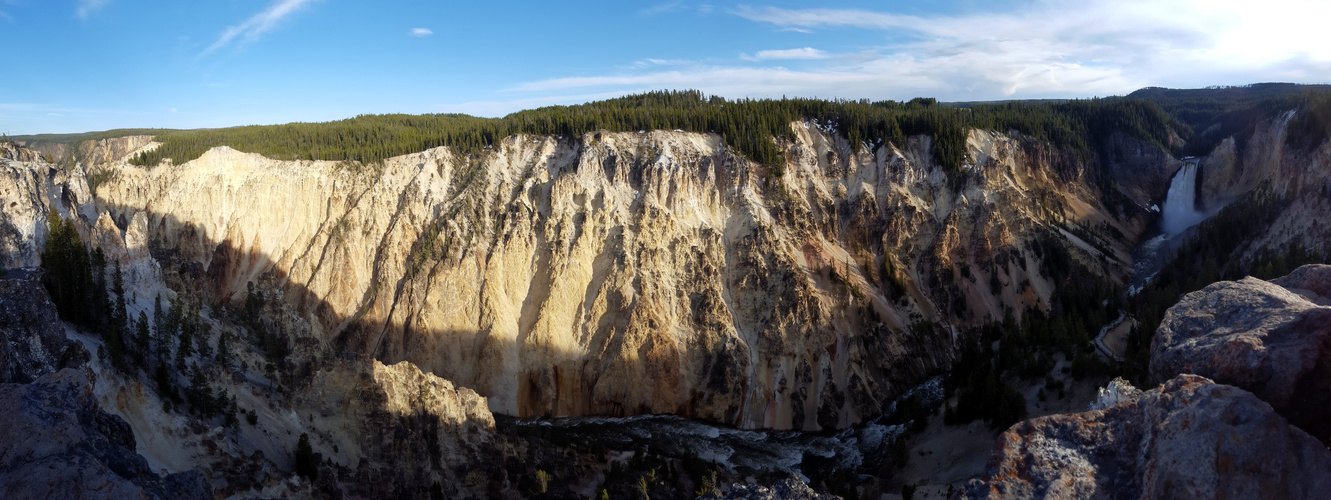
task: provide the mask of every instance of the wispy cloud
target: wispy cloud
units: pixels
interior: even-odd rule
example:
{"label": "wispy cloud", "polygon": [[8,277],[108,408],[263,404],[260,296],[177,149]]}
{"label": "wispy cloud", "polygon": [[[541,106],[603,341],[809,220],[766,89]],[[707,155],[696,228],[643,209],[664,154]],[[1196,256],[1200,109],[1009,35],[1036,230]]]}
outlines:
{"label": "wispy cloud", "polygon": [[652,16],[680,11],[685,7],[685,3],[681,0],[672,1],[658,4],[642,9],[639,13],[643,16]]}
{"label": "wispy cloud", "polygon": [[[1150,84],[1181,87],[1273,81],[1320,82],[1331,77],[1331,45],[1321,40],[1324,20],[1331,17],[1331,2],[1308,0],[1269,0],[1261,4],[1232,0],[1039,0],[1023,7],[999,12],[920,16],[888,11],[841,9],[790,9],[762,6],[740,6],[729,13],[783,31],[820,32],[862,30],[878,45],[847,53],[814,49],[767,50],[739,57],[752,64],[742,66],[717,61],[669,68],[646,65],[620,68],[608,74],[530,81],[510,88],[516,92],[609,92],[615,89],[660,88],[694,88],[731,97],[795,95],[859,98],[902,98],[932,96],[953,100],[1122,94]],[[797,69],[774,66],[786,60],[803,60]]]}
{"label": "wispy cloud", "polygon": [[14,23],[14,18],[9,14],[4,11],[0,11],[0,19],[3,19],[10,23]]}
{"label": "wispy cloud", "polygon": [[661,66],[677,66],[695,64],[693,61],[682,59],[671,59],[649,58],[643,58],[635,61],[627,65],[620,67],[626,69],[637,69]]}
{"label": "wispy cloud", "polygon": [[82,19],[86,19],[92,12],[101,8],[110,2],[110,0],[78,0],[76,10],[76,16]]}
{"label": "wispy cloud", "polygon": [[230,26],[220,35],[218,39],[204,51],[203,56],[227,46],[238,38],[243,42],[251,42],[258,39],[262,35],[275,27],[285,18],[298,10],[302,7],[318,0],[278,0],[266,9],[251,17],[240,25]]}
{"label": "wispy cloud", "polygon": [[826,52],[809,47],[804,48],[781,50],[766,50],[760,51],[752,56],[745,54],[740,55],[742,59],[753,61],[778,60],[808,60],[827,59],[829,56]]}
{"label": "wispy cloud", "polygon": [[425,28],[412,28],[408,33],[409,36],[418,37],[423,37],[428,36],[433,34],[432,30]]}

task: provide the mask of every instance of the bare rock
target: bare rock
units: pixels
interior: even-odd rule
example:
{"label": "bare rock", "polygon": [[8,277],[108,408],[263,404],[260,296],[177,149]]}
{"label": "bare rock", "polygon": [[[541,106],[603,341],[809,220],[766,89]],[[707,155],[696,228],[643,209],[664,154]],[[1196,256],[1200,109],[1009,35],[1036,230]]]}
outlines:
{"label": "bare rock", "polygon": [[1331,265],[1315,264],[1302,266],[1286,276],[1271,281],[1272,282],[1298,294],[1317,304],[1325,306],[1331,306]]}
{"label": "bare rock", "polygon": [[[782,179],[769,179],[767,168],[736,155],[718,135],[663,131],[507,137],[482,155],[468,156],[442,147],[392,158],[359,172],[339,162],[279,161],[221,146],[171,168],[147,169],[121,164],[103,166],[114,174],[96,188],[109,217],[126,229],[127,251],[139,240],[204,272],[201,284],[217,303],[244,301],[250,282],[263,285],[265,297],[281,296],[292,317],[309,319],[310,336],[391,363],[404,360],[485,396],[492,412],[525,417],[670,413],[748,428],[821,430],[850,427],[876,414],[887,401],[950,366],[960,344],[950,332],[913,329],[918,319],[938,321],[960,316],[961,324],[1047,304],[1054,283],[1030,248],[1034,241],[1109,274],[1130,272],[1130,247],[1117,240],[1105,242],[1107,268],[1097,248],[1052,231],[1053,211],[1030,208],[1033,195],[1057,197],[1054,206],[1079,207],[1077,217],[1103,217],[1127,235],[1142,227],[1102,208],[1092,179],[1099,178],[1081,156],[1026,138],[975,130],[967,134],[968,175],[957,177],[935,162],[927,136],[864,150],[811,123],[796,122],[785,146],[788,160]],[[994,262],[989,280],[939,280],[977,262]],[[1160,158],[1143,150],[1131,169]],[[136,232],[138,213],[145,213],[145,239]]]}
{"label": "bare rock", "polygon": [[0,435],[0,497],[11,499],[42,498],[148,498],[152,499],[212,498],[211,489],[202,474],[196,471],[173,474],[163,478],[151,469],[143,457],[133,452],[134,439],[127,423],[118,417],[100,410],[93,394],[94,375],[87,369],[68,368],[41,377],[29,384],[0,384]]}
{"label": "bare rock", "polygon": [[1293,426],[1250,392],[1193,375],[1181,375],[1139,397],[1104,410],[1049,416],[1018,423],[1000,436],[985,477],[968,485],[968,498],[1320,498],[1331,489],[1331,451],[1305,432]]}
{"label": "bare rock", "polygon": [[[385,365],[376,360],[335,360],[316,373],[297,398],[296,405],[306,411],[328,416],[326,425],[336,430],[338,442],[325,442],[316,431],[312,444],[316,453],[328,454],[335,463],[353,465],[339,479],[351,496],[371,498],[429,496],[429,486],[438,483],[448,498],[485,498],[500,495],[505,482],[500,453],[496,452],[494,419],[488,408],[486,399],[467,388],[455,387],[452,382],[427,373],[408,362]],[[321,490],[333,491],[331,475],[320,471]]]}
{"label": "bare rock", "polygon": [[1296,425],[1325,442],[1331,442],[1331,307],[1309,301],[1324,296],[1331,278],[1331,266],[1304,266],[1276,283],[1249,278],[1234,282],[1219,282],[1186,296],[1168,311],[1152,343],[1151,381],[1161,382],[1182,373],[1196,374],[1250,391]]}
{"label": "bare rock", "polygon": [[745,500],[838,500],[842,497],[828,494],[819,494],[802,481],[794,477],[788,477],[769,486],[753,485],[735,485],[723,493],[718,491],[699,498],[706,499]]}
{"label": "bare rock", "polygon": [[82,345],[67,339],[64,327],[47,292],[40,283],[40,271],[14,271],[8,276],[0,277],[0,383],[26,383],[64,368],[81,366],[89,360],[89,355]]}

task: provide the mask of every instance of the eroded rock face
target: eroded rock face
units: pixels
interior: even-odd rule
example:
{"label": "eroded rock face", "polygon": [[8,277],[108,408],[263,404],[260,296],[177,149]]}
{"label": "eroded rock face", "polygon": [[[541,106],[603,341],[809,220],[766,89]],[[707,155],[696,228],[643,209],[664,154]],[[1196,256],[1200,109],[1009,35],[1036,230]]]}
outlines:
{"label": "eroded rock face", "polygon": [[[912,138],[906,146],[855,150],[843,140],[807,124],[794,124],[784,177],[768,179],[766,170],[732,154],[718,136],[677,132],[597,133],[575,138],[512,136],[479,157],[461,157],[441,148],[399,157],[357,174],[330,162],[288,162],[218,147],[189,164],[143,169],[123,164],[97,191],[115,221],[147,215],[148,242],[206,278],[216,299],[239,302],[251,281],[280,303],[289,331],[309,329],[324,342],[390,362],[406,360],[487,397],[492,410],[517,416],[670,413],[746,427],[821,429],[848,427],[878,412],[883,402],[950,364],[958,344],[949,330],[911,333],[915,319],[967,323],[1048,304],[1053,279],[1040,271],[1044,257],[1032,248],[1056,248],[1111,278],[1129,271],[1126,241],[1107,237],[1087,245],[1053,229],[1056,221],[1073,220],[1134,235],[1140,228],[1103,210],[1094,181],[1079,157],[1029,140],[973,130],[965,174],[951,174],[933,163],[928,137]],[[904,286],[899,297],[889,293],[889,267]]]}
{"label": "eroded rock face", "polygon": [[203,475],[195,471],[173,474],[163,478],[149,468],[146,461],[134,452],[135,442],[128,425],[120,418],[100,410],[92,396],[93,374],[85,368],[69,368],[41,377],[29,384],[0,384],[0,447],[0,496],[12,499],[72,498],[99,499],[139,498],[164,499],[212,498],[212,491]]}
{"label": "eroded rock face", "polygon": [[1325,442],[1331,442],[1331,305],[1325,305],[1325,293],[1331,280],[1331,265],[1303,266],[1287,277],[1271,282],[1248,278],[1235,282],[1219,282],[1187,295],[1167,312],[1153,340],[1150,371],[1152,381],[1164,381],[1182,373],[1197,374],[1251,391],[1295,424]]}
{"label": "eroded rock face", "polygon": [[351,495],[373,498],[429,496],[429,486],[438,482],[447,498],[490,498],[506,493],[501,453],[495,439],[495,423],[484,398],[468,388],[457,388],[450,382],[422,371],[407,361],[388,366],[376,361],[353,361],[331,361],[314,375],[308,387],[302,388],[294,406],[300,414],[314,414],[323,418],[310,421],[314,451],[348,467],[328,468],[321,475],[326,484],[344,486]]}
{"label": "eroded rock face", "polygon": [[12,271],[10,276],[0,276],[0,383],[28,383],[40,377],[63,369],[82,366],[89,360],[89,353],[81,345],[66,338],[65,329],[48,294],[40,282],[40,272]]}
{"label": "eroded rock face", "polygon": [[1250,392],[1193,375],[1180,375],[1136,399],[1099,411],[1048,416],[1019,423],[1000,436],[984,480],[968,484],[968,497],[1018,499],[1031,498],[1064,499],[1105,498],[1322,498],[1331,486],[1331,451],[1311,436],[1293,426]]}
{"label": "eroded rock face", "polygon": [[44,247],[49,229],[48,216],[53,206],[63,218],[74,220],[81,237],[86,241],[93,221],[97,218],[95,206],[82,166],[63,170],[54,165],[38,161],[24,162],[0,159],[0,268],[39,267],[41,251]]}

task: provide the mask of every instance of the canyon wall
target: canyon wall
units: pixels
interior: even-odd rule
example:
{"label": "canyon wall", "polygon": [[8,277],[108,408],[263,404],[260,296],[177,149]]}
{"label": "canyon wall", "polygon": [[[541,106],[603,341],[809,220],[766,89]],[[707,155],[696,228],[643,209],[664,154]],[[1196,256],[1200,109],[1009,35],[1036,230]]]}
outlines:
{"label": "canyon wall", "polygon": [[180,273],[224,305],[243,303],[250,282],[266,296],[276,328],[295,338],[313,338],[328,349],[367,353],[386,362],[406,360],[487,397],[493,411],[520,416],[673,413],[748,427],[811,429],[846,427],[880,411],[881,403],[951,364],[961,328],[1032,307],[1047,307],[1057,277],[1041,271],[1046,259],[1072,259],[1115,282],[1130,271],[1130,244],[1144,230],[1143,218],[1107,211],[1083,157],[1024,138],[971,130],[966,164],[956,173],[933,163],[929,137],[912,137],[904,147],[857,148],[811,124],[794,122],[782,177],[733,154],[716,135],[677,132],[597,133],[577,137],[511,136],[479,156],[463,157],[443,147],[365,167],[332,162],[278,161],[221,147],[185,164],[146,169],[119,162],[98,165],[93,172],[113,172],[96,188],[100,207],[123,229],[145,213],[148,243],[168,273]]}

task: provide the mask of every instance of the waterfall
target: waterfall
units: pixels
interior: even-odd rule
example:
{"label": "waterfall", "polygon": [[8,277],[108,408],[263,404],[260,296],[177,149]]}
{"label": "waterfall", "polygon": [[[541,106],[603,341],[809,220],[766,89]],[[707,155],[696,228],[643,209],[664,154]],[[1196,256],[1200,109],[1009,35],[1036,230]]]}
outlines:
{"label": "waterfall", "polygon": [[1162,228],[1166,234],[1172,237],[1201,222],[1206,218],[1206,214],[1196,210],[1196,181],[1198,173],[1198,161],[1194,159],[1188,159],[1172,180],[1163,209]]}

